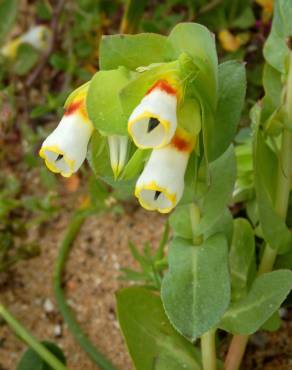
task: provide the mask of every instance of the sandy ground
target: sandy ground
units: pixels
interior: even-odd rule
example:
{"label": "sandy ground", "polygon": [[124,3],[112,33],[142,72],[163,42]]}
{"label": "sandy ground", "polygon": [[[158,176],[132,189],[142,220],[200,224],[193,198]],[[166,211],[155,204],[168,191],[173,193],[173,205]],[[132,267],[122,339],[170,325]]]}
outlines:
{"label": "sandy ground", "polygon": [[[133,369],[119,330],[116,318],[114,292],[124,284],[118,278],[121,267],[136,266],[127,246],[130,240],[141,246],[148,240],[156,247],[163,229],[164,218],[154,213],[148,213],[141,209],[131,208],[122,215],[108,213],[100,217],[91,217],[85,223],[76,241],[68,263],[65,281],[69,303],[75,312],[78,320],[93,342],[101,351],[105,353],[120,370],[129,370]],[[65,352],[70,370],[93,370],[97,369],[75,342],[57,310],[52,290],[52,275],[54,262],[56,258],[58,243],[61,239],[69,219],[67,212],[47,224],[44,235],[41,241],[42,253],[39,257],[19,263],[2,282],[0,293],[1,298],[17,318],[40,339],[54,340]],[[243,370],[292,370],[292,316],[288,314],[281,330],[276,333],[259,333],[252,340],[243,365]],[[3,323],[0,327],[0,370],[14,370],[18,360],[25,347]]]}
{"label": "sandy ground", "polygon": [[[122,215],[106,214],[101,217],[92,217],[87,220],[75,243],[67,268],[66,281],[67,295],[70,306],[74,309],[78,320],[93,342],[100,350],[106,354],[119,369],[128,370],[132,369],[118,326],[115,313],[115,291],[125,283],[118,280],[121,267],[135,266],[127,245],[130,240],[141,246],[143,242],[148,240],[156,246],[163,230],[164,218],[156,214],[147,214],[141,209],[133,213],[126,213]],[[63,216],[47,225],[47,230],[41,242],[42,248],[41,256],[19,263],[8,276],[6,282],[1,291],[1,297],[14,315],[41,340],[55,340],[65,352],[70,370],[93,370],[97,368],[78,347],[57,310],[52,289],[52,279],[53,267],[57,252],[57,247],[68,221],[68,216]],[[0,328],[0,370],[14,370],[18,359],[25,347],[3,324]]]}

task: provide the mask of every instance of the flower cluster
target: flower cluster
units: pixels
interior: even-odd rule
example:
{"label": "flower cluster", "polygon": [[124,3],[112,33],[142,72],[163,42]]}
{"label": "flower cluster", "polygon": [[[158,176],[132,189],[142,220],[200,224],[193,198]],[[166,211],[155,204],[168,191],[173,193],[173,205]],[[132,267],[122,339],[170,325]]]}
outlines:
{"label": "flower cluster", "polygon": [[131,115],[128,122],[128,131],[136,145],[141,148],[151,148],[152,152],[148,161],[143,171],[136,184],[135,194],[141,204],[145,209],[152,210],[157,210],[162,213],[168,213],[175,207],[183,195],[184,183],[184,176],[190,154],[194,147],[195,139],[183,129],[178,127],[177,118],[177,108],[179,96],[178,91],[165,80],[159,80],[151,87]]}
{"label": "flower cluster", "polygon": [[[218,82],[217,69],[218,64],[215,48],[214,39],[208,30],[196,23],[178,24],[171,32],[168,37],[152,34],[106,36],[101,40],[100,51],[100,69],[90,81],[73,92],[65,104],[65,113],[59,125],[43,143],[40,153],[49,169],[66,177],[77,171],[85,160],[89,143],[91,141],[89,153],[90,163],[97,175],[113,186],[116,180],[126,191],[131,189],[144,209],[167,213],[171,212],[183,197],[185,185],[185,175],[191,154],[195,150],[201,159],[194,162],[196,167],[200,161],[214,156],[216,144],[209,130],[214,124],[217,101]],[[194,181],[194,171],[190,171],[187,181]],[[142,44],[141,53],[136,48]],[[197,140],[202,131],[202,140]],[[195,147],[198,141],[202,144]]]}
{"label": "flower cluster", "polygon": [[[183,195],[184,185],[184,177],[189,157],[196,143],[196,138],[178,125],[177,112],[181,92],[179,86],[174,86],[164,79],[160,79],[153,84],[133,111],[128,120],[128,133],[138,148],[145,149],[152,149],[149,159],[136,183],[135,194],[142,206],[149,210],[156,210],[162,213],[170,212],[177,204]],[[86,98],[89,84],[85,84],[70,96],[65,107],[64,115],[58,126],[44,141],[40,150],[40,156],[44,159],[47,166],[50,170],[63,176],[68,177],[78,170],[85,159],[90,138],[94,130],[94,127],[88,116],[86,108]],[[110,160],[115,179],[121,173],[126,162],[128,142],[127,136],[109,135],[108,141]]]}

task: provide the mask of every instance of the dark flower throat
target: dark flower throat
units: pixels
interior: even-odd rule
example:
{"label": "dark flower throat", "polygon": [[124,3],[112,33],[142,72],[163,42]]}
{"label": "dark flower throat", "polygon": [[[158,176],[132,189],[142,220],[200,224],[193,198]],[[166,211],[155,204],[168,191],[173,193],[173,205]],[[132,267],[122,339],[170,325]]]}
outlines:
{"label": "dark flower throat", "polygon": [[155,129],[160,123],[160,122],[157,118],[151,117],[149,120],[147,132],[148,133]]}

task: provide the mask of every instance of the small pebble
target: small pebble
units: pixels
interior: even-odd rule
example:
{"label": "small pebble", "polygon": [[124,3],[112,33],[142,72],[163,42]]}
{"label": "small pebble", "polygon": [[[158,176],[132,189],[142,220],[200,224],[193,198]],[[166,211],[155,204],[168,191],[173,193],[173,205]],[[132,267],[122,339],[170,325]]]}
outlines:
{"label": "small pebble", "polygon": [[256,332],[258,333],[253,334],[250,339],[250,342],[256,346],[257,347],[262,349],[265,348],[265,347],[267,343],[267,338],[265,334],[261,332]]}
{"label": "small pebble", "polygon": [[283,307],[279,309],[279,314],[281,318],[285,320],[286,319],[288,319],[289,315],[289,313],[287,309]]}
{"label": "small pebble", "polygon": [[46,313],[52,313],[54,310],[54,306],[52,302],[49,298],[46,298],[43,305],[44,309]]}
{"label": "small pebble", "polygon": [[57,337],[61,337],[62,335],[62,328],[60,324],[56,325],[54,327],[54,336]]}

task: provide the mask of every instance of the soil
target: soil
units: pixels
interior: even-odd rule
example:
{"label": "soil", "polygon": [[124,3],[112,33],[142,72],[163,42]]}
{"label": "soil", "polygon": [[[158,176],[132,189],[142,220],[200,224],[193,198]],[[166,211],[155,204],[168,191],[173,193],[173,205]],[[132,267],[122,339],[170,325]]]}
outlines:
{"label": "soil", "polygon": [[[140,208],[129,206],[123,215],[109,213],[88,218],[75,242],[67,267],[66,278],[66,290],[69,303],[76,314],[77,319],[93,342],[119,369],[128,370],[133,369],[120,332],[115,312],[115,290],[126,284],[119,279],[121,267],[136,267],[127,245],[130,240],[141,247],[144,241],[148,240],[156,247],[163,229],[164,217],[154,213],[148,213]],[[37,337],[41,340],[55,340],[65,352],[70,370],[93,370],[97,369],[75,342],[57,310],[52,290],[52,277],[54,262],[56,258],[58,246],[70,217],[67,211],[48,223],[41,242],[42,252],[40,256],[17,264],[13,270],[7,275],[1,286],[1,298],[18,320]],[[260,332],[253,337],[248,347],[243,366],[244,370],[292,370],[292,314],[286,312],[281,329],[275,333]],[[25,347],[3,323],[0,327],[0,370],[14,370]]]}

